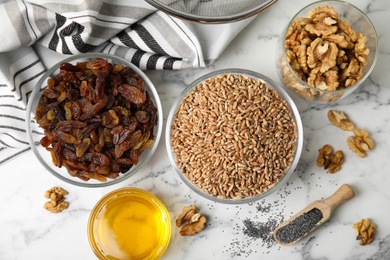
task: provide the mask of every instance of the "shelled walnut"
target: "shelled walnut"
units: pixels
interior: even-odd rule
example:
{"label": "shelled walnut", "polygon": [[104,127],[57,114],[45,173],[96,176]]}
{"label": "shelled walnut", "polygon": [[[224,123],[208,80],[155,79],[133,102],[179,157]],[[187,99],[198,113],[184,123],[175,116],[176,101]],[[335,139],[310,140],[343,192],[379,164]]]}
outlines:
{"label": "shelled walnut", "polygon": [[320,167],[324,167],[324,169],[326,169],[328,168],[331,161],[332,154],[333,150],[332,146],[331,146],[327,144],[320,149],[319,148],[319,153],[317,159],[317,166]]}
{"label": "shelled walnut", "polygon": [[350,136],[347,140],[349,148],[361,158],[365,157],[367,152],[371,151],[374,147],[374,141],[369,137],[369,133],[367,131],[360,129],[354,129],[353,132],[354,132],[354,136]]}
{"label": "shelled walnut", "polygon": [[332,159],[328,169],[328,172],[332,174],[340,170],[342,163],[343,165],[344,159],[343,151],[339,150],[335,152],[335,153],[332,157]]}
{"label": "shelled walnut", "polygon": [[369,133],[366,131],[361,129],[355,128],[354,123],[350,121],[344,112],[340,111],[329,110],[327,115],[330,122],[341,129],[347,131],[353,131],[354,135],[347,138],[347,142],[350,149],[352,151],[362,158],[366,156],[366,153],[373,149],[375,145],[373,140],[369,137]]}
{"label": "shelled walnut", "polygon": [[183,208],[181,213],[176,220],[176,226],[179,227],[183,226],[182,227],[179,232],[181,236],[192,236],[198,233],[204,229],[205,228],[205,224],[207,220],[205,216],[204,216],[200,214],[202,213],[198,212],[198,208],[194,205],[190,205]]}
{"label": "shelled walnut", "polygon": [[325,144],[320,150],[319,148],[319,152],[317,160],[317,165],[320,167],[324,167],[325,170],[328,169],[328,172],[332,174],[340,170],[342,164],[343,164],[344,160],[344,156],[342,151],[340,150],[336,151],[333,155],[333,147],[328,144]]}
{"label": "shelled walnut", "polygon": [[367,219],[362,219],[362,220],[358,222],[353,225],[353,228],[356,229],[357,235],[356,239],[359,240],[360,240],[360,245],[365,245],[369,244],[374,240],[375,234],[376,225],[366,218]]}
{"label": "shelled walnut", "polygon": [[[342,20],[337,12],[334,8],[324,5],[311,10],[305,18],[298,18],[293,21],[287,30],[284,46],[287,60],[282,62],[282,74],[284,83],[302,97],[310,101],[318,98],[327,102],[331,102],[341,97],[343,93],[325,93],[307,88],[300,83],[295,76],[309,85],[320,90],[333,91],[347,88],[358,82],[363,76],[363,68],[367,65],[368,61],[369,50],[366,45],[367,38],[361,33],[353,30],[348,21]],[[291,72],[287,66],[287,61],[294,72]]]}
{"label": "shelled walnut", "polygon": [[331,123],[336,126],[343,130],[348,131],[353,131],[353,130],[355,127],[353,123],[349,120],[345,113],[341,111],[329,110],[328,113],[328,118]]}
{"label": "shelled walnut", "polygon": [[44,208],[49,211],[53,213],[58,213],[68,208],[69,203],[66,201],[64,196],[68,194],[69,193],[65,190],[59,187],[53,187],[45,192],[44,197],[51,200],[49,201],[48,201],[44,204]]}

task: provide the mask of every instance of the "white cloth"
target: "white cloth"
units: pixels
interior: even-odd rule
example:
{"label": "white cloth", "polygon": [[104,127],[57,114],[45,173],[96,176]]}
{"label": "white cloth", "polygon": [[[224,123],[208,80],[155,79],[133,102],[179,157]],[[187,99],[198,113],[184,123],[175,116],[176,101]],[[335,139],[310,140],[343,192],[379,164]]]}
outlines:
{"label": "white cloth", "polygon": [[0,0],[0,161],[0,165],[30,149],[26,134],[25,121],[25,111],[28,97],[39,78],[45,71],[41,58],[36,54],[31,46],[36,45],[42,46],[59,53],[69,55],[87,52],[101,52],[113,54],[129,60],[143,70],[183,69],[205,67],[219,57],[225,48],[241,29],[247,25],[252,19],[248,19],[237,23],[217,25],[203,25],[187,22],[167,15],[151,6],[142,0],[92,0],[23,0],[16,0],[8,1]]}

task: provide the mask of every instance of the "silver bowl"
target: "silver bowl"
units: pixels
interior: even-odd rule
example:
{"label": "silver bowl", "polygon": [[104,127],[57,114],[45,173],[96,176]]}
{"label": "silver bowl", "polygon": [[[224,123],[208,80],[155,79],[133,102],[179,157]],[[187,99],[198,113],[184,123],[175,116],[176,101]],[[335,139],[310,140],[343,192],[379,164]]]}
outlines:
{"label": "silver bowl", "polygon": [[[230,204],[246,203],[255,201],[267,196],[284,185],[293,173],[299,161],[301,155],[303,142],[303,129],[299,113],[293,101],[283,88],[270,79],[261,74],[252,71],[241,69],[224,69],[210,73],[199,78],[189,85],[175,101],[168,116],[166,128],[166,145],[170,161],[181,180],[197,194],[212,201]],[[284,162],[285,167],[281,175],[280,167],[276,170],[270,170],[268,174],[265,169],[261,158],[267,158],[268,141],[256,143],[252,148],[247,142],[247,147],[241,146],[238,150],[233,148],[233,155],[226,155],[218,136],[225,138],[230,138],[231,147],[240,146],[238,136],[233,138],[234,133],[230,134],[226,128],[223,133],[219,127],[217,131],[213,121],[208,119],[208,114],[196,115],[186,112],[198,107],[199,102],[194,102],[196,93],[198,99],[204,98],[204,93],[196,87],[207,82],[216,82],[209,85],[209,90],[214,89],[215,85],[224,83],[218,83],[218,78],[227,74],[263,82],[268,90],[276,92],[290,115],[290,120],[287,124],[296,125],[293,134],[295,138],[284,137],[291,140],[290,164]],[[261,187],[258,191],[243,196],[234,194],[229,196],[222,193],[214,193],[213,188],[217,189],[226,184],[221,178],[225,175],[235,181],[230,187],[238,185],[246,178],[252,178],[253,186]],[[242,151],[246,154],[249,149],[257,153],[253,156],[247,157],[243,156],[231,165],[217,163],[218,158],[234,156]],[[182,124],[181,118],[177,123],[179,110],[181,115],[194,122],[194,124],[183,123],[183,128],[178,133],[178,124]],[[270,142],[278,143],[281,139],[273,130],[269,130]],[[249,163],[254,166],[238,172],[237,168],[242,167],[239,163]],[[269,163],[281,163],[282,155],[270,159]],[[252,122],[257,125],[264,124],[263,119],[260,117]],[[267,182],[266,178],[274,178],[274,182],[267,187],[263,187]],[[258,131],[253,138],[246,138],[259,140],[264,137]],[[232,124],[232,128],[242,124],[239,119]],[[212,90],[210,96],[221,94],[216,90]],[[207,106],[226,106],[215,102]],[[227,98],[225,103],[236,102],[231,98]],[[225,115],[235,120],[239,116]],[[271,118],[267,118],[271,123],[274,127],[275,123]],[[209,133],[214,134],[214,137],[204,137]],[[186,142],[195,137],[196,137],[187,146]],[[249,88],[243,87],[243,91],[250,91]],[[235,135],[246,134],[242,131]],[[259,162],[257,170],[255,162]],[[256,100],[263,99],[261,95]],[[255,109],[260,109],[259,103]],[[214,117],[213,111],[209,113]],[[203,136],[199,139],[195,136]],[[193,161],[197,162],[192,166]],[[184,105],[182,100],[186,100]]]}
{"label": "silver bowl", "polygon": [[[36,87],[30,95],[27,107],[26,119],[28,139],[33,152],[40,163],[44,166],[46,170],[59,179],[67,183],[83,187],[103,187],[119,183],[129,178],[142,169],[151,158],[156,150],[161,137],[163,122],[163,116],[161,103],[157,92],[153,84],[150,80],[141,70],[131,63],[126,60],[109,54],[95,53],[88,53],[69,57],[59,62],[50,68],[40,79],[37,83]],[[39,144],[39,140],[44,136],[42,127],[41,129],[35,120],[35,114],[36,108],[42,95],[42,91],[47,87],[47,80],[58,74],[61,64],[66,63],[75,64],[78,62],[85,62],[94,60],[100,58],[104,59],[113,64],[122,64],[130,68],[133,73],[139,74],[144,81],[145,85],[145,89],[149,94],[152,101],[157,109],[157,124],[154,128],[153,132],[154,136],[154,144],[143,151],[139,158],[138,163],[133,165],[130,169],[123,173],[119,173],[118,178],[109,178],[104,182],[93,179],[85,181],[70,175],[64,167],[59,168],[54,165],[52,161],[51,153]]]}

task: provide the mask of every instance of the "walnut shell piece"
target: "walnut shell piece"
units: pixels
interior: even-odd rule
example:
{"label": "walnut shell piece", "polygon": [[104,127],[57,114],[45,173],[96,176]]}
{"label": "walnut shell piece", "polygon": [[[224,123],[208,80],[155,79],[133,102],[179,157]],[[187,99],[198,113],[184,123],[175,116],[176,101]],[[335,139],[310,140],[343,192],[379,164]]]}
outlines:
{"label": "walnut shell piece", "polygon": [[353,225],[353,228],[356,229],[357,235],[356,239],[359,240],[360,240],[360,245],[365,245],[369,244],[374,240],[375,234],[376,225],[373,223],[372,223],[370,219],[366,218],[358,222]]}

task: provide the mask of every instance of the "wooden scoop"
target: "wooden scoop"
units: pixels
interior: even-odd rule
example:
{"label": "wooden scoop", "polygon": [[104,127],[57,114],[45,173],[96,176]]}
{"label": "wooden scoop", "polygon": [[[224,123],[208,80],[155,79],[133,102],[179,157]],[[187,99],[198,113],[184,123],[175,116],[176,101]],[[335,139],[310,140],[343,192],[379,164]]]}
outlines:
{"label": "wooden scoop", "polygon": [[344,183],[333,195],[325,199],[315,201],[286,221],[274,230],[274,238],[277,243],[288,246],[295,243],[307,235],[329,219],[336,207],[337,207],[344,202],[354,197],[354,192],[350,186]]}

